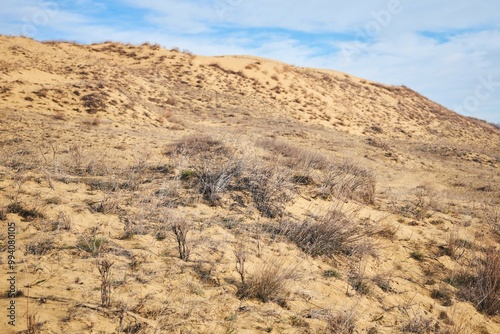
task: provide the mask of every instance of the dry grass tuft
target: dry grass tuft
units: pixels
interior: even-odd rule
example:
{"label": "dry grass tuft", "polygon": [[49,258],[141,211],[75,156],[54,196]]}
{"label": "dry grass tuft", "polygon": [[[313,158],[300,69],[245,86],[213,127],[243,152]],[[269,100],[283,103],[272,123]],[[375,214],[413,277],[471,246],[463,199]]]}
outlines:
{"label": "dry grass tuft", "polygon": [[260,300],[263,302],[276,302],[282,306],[286,305],[286,299],[290,293],[289,288],[290,282],[299,278],[296,267],[285,263],[283,259],[278,258],[267,262],[256,270],[246,283],[241,285],[237,293],[239,298],[255,298]]}
{"label": "dry grass tuft", "polygon": [[286,204],[293,198],[292,185],[291,183],[292,173],[289,169],[283,168],[278,164],[271,164],[273,165],[255,166],[248,172],[248,176],[243,179],[244,187],[250,191],[255,205],[262,215],[269,218],[281,217],[284,212]]}
{"label": "dry grass tuft", "polygon": [[356,320],[358,316],[354,309],[348,310],[340,311],[335,314],[329,316],[327,320],[328,325],[324,333],[331,334],[351,334],[355,332]]}
{"label": "dry grass tuft", "polygon": [[319,194],[321,197],[328,198],[333,197],[341,199],[351,199],[369,204],[373,204],[375,200],[375,196],[376,184],[374,175],[369,171],[347,162],[340,164],[334,164],[330,166],[324,171],[322,179],[320,183]]}
{"label": "dry grass tuft", "polygon": [[492,316],[500,314],[500,250],[491,248],[487,250],[483,258],[478,256],[472,260],[469,265],[456,273],[449,280],[450,284],[458,288],[458,296],[473,303],[478,310]]}
{"label": "dry grass tuft", "polygon": [[319,217],[310,217],[302,222],[298,222],[290,220],[283,222],[279,227],[279,233],[286,237],[306,253],[312,256],[322,256],[333,257],[341,253],[350,255],[358,253],[357,250],[366,248],[364,244],[368,242],[366,238],[376,232],[373,228],[365,226],[357,217],[357,212],[353,209],[344,209],[340,206],[331,209],[326,215]]}

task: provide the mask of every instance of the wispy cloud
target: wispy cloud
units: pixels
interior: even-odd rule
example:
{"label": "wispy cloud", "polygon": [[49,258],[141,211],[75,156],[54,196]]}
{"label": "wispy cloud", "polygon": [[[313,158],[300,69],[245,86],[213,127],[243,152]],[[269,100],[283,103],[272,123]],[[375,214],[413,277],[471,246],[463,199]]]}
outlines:
{"label": "wispy cloud", "polygon": [[251,54],[280,60],[302,66],[330,68],[390,84],[405,84],[449,107],[468,115],[500,123],[500,87],[492,90],[486,99],[474,99],[475,93],[483,78],[490,76],[494,82],[500,79],[500,5],[497,0],[464,1],[402,0],[349,1],[313,0],[308,2],[276,0],[186,0],[182,1],[126,0],[99,1],[95,0],[8,0],[3,2],[0,12],[0,33],[17,35],[24,34],[39,39],[68,39],[86,43],[110,40],[137,43],[145,41],[157,42],[167,47],[178,46],[203,55],[230,54]]}

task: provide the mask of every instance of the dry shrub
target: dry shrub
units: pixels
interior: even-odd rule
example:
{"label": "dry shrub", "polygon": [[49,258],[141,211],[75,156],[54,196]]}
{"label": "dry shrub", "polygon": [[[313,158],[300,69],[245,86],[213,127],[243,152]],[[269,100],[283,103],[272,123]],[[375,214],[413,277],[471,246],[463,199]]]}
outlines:
{"label": "dry shrub", "polygon": [[459,290],[459,296],[473,303],[479,311],[483,312],[489,315],[496,315],[500,314],[500,251],[497,249],[488,249],[483,259],[477,258],[473,264],[463,271],[458,273],[453,279],[451,283],[458,286]]}
{"label": "dry shrub", "polygon": [[312,216],[307,218],[303,221],[295,221],[289,220],[281,223],[278,229],[278,233],[282,234],[306,253],[312,256],[322,256],[333,257],[338,254],[357,254],[360,249],[366,248],[367,236],[371,235],[375,233],[375,229],[364,225],[357,217],[357,211],[353,209],[345,209],[338,205],[324,215],[319,217]]}
{"label": "dry shrub", "polygon": [[358,314],[353,309],[348,310],[340,311],[335,314],[329,316],[327,320],[327,327],[324,333],[331,334],[351,334],[355,332],[355,327]]}
{"label": "dry shrub", "polygon": [[290,282],[299,278],[296,267],[285,263],[284,259],[280,258],[277,258],[266,262],[254,272],[252,276],[248,279],[246,284],[241,285],[237,293],[239,298],[255,298],[260,300],[263,302],[276,302],[281,305],[286,305],[286,299],[290,293],[289,288]]}
{"label": "dry shrub", "polygon": [[114,263],[106,259],[95,261],[100,275],[101,283],[100,289],[101,297],[101,305],[108,308],[111,304],[112,281],[111,278],[111,268]]}
{"label": "dry shrub", "polygon": [[41,238],[35,238],[35,240],[31,240],[26,244],[26,248],[25,249],[27,254],[36,255],[43,255],[54,248],[54,239],[50,237],[43,237]]}
{"label": "dry shrub", "polygon": [[81,98],[83,105],[87,110],[88,114],[93,114],[99,111],[103,111],[106,110],[107,106],[105,102],[105,95],[102,93],[93,93],[86,95]]}
{"label": "dry shrub", "polygon": [[341,199],[351,199],[370,204],[374,203],[375,197],[375,178],[371,172],[348,162],[343,162],[345,163],[331,165],[323,174],[319,191],[321,196],[325,198],[335,197]]}
{"label": "dry shrub", "polygon": [[255,206],[265,217],[272,218],[281,217],[285,210],[286,204],[293,198],[292,185],[290,181],[292,178],[292,172],[288,169],[281,167],[279,161],[271,165],[257,166],[253,166],[246,177],[242,180],[245,188],[249,190],[252,196]]}
{"label": "dry shrub", "polygon": [[185,137],[170,145],[167,148],[166,155],[178,155],[185,156],[189,158],[196,157],[209,157],[215,155],[226,155],[230,153],[229,148],[221,141],[210,136],[206,135],[191,135]]}
{"label": "dry shrub", "polygon": [[221,196],[227,189],[233,179],[240,175],[246,163],[245,158],[241,156],[240,152],[227,146],[221,141],[208,136],[190,136],[182,139],[169,147],[167,154],[187,157],[189,169],[183,170],[181,174],[181,180],[190,181],[193,186],[197,188],[199,192],[210,205],[216,205],[220,204]]}
{"label": "dry shrub", "polygon": [[172,230],[176,238],[179,254],[179,258],[184,261],[188,261],[190,254],[190,247],[187,241],[187,237],[188,233],[193,226],[186,221],[182,219],[178,220],[176,219],[172,224]]}
{"label": "dry shrub", "polygon": [[203,160],[191,167],[195,169],[196,180],[199,191],[203,196],[204,199],[211,205],[215,205],[220,204],[221,197],[220,194],[224,193],[233,179],[240,175],[244,165],[244,160],[234,156],[218,162],[217,159]]}
{"label": "dry shrub", "polygon": [[296,157],[300,155],[301,151],[298,147],[289,144],[275,139],[265,138],[257,141],[257,145],[276,154],[282,155],[284,157]]}
{"label": "dry shrub", "polygon": [[436,320],[426,316],[422,314],[413,314],[409,316],[407,321],[403,324],[401,328],[401,332],[406,333],[439,333],[439,325]]}

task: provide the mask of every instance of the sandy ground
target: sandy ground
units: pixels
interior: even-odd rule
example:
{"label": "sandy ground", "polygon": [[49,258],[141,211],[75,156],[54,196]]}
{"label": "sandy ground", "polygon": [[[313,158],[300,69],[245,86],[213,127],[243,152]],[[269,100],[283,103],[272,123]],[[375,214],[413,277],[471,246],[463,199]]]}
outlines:
{"label": "sandy ground", "polygon": [[[500,186],[500,131],[491,124],[457,115],[407,88],[382,85],[335,71],[300,68],[271,60],[247,56],[201,57],[148,44],[138,46],[109,43],[85,46],[68,43],[40,43],[30,39],[0,36],[0,145],[1,291],[8,291],[8,223],[16,223],[16,286],[21,295],[13,299],[3,292],[0,302],[3,313],[0,332],[23,332],[29,327],[32,333],[396,333],[500,333],[499,316],[476,309],[474,301],[463,296],[465,287],[455,282],[465,269],[473,273],[490,248],[498,257]],[[335,210],[345,212],[350,223],[344,226],[350,236],[360,237],[331,256],[310,254],[283,233],[273,233],[290,221],[315,221]],[[198,169],[228,166],[237,161],[242,170],[212,203],[200,194]],[[244,272],[248,281],[264,280],[262,274],[272,268],[272,277],[281,277],[279,295],[268,301],[256,296],[242,296],[236,258],[238,251],[246,253]],[[267,174],[259,175],[259,166],[273,174],[263,183],[281,191],[270,203],[283,203],[282,217],[265,217],[248,182],[260,182]],[[361,184],[349,183],[345,191],[322,193],[329,169]],[[188,225],[189,260],[181,260],[172,226]],[[104,259],[110,262],[111,305],[101,305],[103,277],[98,270]],[[16,301],[16,327],[7,325],[6,310],[11,300]],[[190,154],[196,145],[207,142],[207,135],[224,147],[218,151],[211,146]],[[375,186],[372,201],[358,194],[372,181]],[[196,139],[172,154],[171,148],[187,138]]]}

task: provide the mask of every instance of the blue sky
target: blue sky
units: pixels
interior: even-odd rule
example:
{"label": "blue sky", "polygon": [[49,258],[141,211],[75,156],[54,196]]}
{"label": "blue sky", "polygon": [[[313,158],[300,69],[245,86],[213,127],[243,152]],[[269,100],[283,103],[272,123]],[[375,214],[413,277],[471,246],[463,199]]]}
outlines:
{"label": "blue sky", "polygon": [[97,0],[3,0],[0,10],[0,34],[25,35],[40,40],[71,40],[83,43],[90,43],[111,40],[131,43],[154,42],[168,48],[177,47],[202,55],[247,54],[276,59],[299,66],[334,69],[387,84],[406,85],[453,110],[466,115],[500,123],[500,2],[496,0],[480,0],[473,2],[469,0],[398,0],[344,1],[312,0],[308,1],[282,0],[186,0],[182,1],[128,0],[101,1]]}

